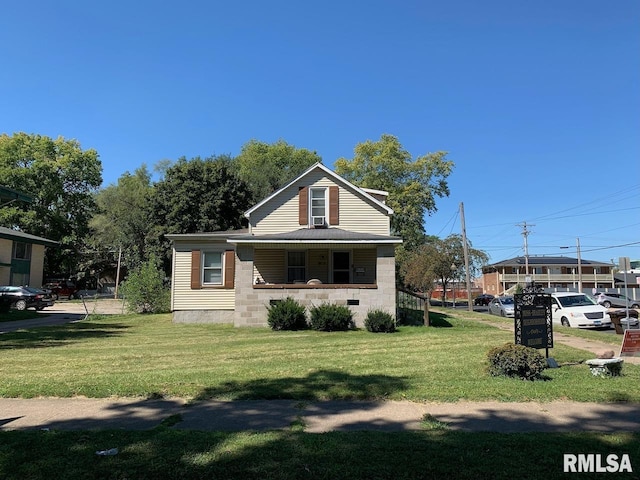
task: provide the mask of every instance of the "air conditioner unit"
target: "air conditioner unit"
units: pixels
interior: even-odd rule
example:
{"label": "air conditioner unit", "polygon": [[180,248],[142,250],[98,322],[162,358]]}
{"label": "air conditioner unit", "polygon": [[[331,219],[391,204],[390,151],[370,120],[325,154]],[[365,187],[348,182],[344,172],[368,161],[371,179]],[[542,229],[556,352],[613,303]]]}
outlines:
{"label": "air conditioner unit", "polygon": [[312,219],[312,225],[317,228],[326,226],[325,220],[325,216],[313,216]]}

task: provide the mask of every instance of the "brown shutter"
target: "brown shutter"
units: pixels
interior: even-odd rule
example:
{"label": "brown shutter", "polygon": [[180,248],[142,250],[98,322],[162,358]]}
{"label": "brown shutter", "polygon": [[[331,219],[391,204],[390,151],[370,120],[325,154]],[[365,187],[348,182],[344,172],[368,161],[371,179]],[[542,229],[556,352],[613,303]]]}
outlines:
{"label": "brown shutter", "polygon": [[200,289],[202,285],[201,284],[201,250],[193,250],[191,253],[191,289]]}
{"label": "brown shutter", "polygon": [[308,217],[308,187],[299,187],[299,225],[308,225],[309,222]]}
{"label": "brown shutter", "polygon": [[228,289],[234,288],[235,262],[235,253],[232,249],[225,252],[224,265],[224,287]]}
{"label": "brown shutter", "polygon": [[329,189],[329,225],[339,225],[339,187],[335,186],[331,186]]}

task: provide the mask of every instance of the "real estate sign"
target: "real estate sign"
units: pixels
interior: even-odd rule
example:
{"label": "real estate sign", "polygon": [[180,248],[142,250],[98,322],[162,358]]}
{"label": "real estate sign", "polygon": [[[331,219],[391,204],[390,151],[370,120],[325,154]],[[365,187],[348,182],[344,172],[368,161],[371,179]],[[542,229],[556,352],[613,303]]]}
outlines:
{"label": "real estate sign", "polygon": [[524,293],[514,295],[515,310],[514,323],[515,343],[534,348],[553,348],[553,337],[551,315],[551,298],[549,294],[539,293]]}
{"label": "real estate sign", "polygon": [[632,330],[626,329],[624,333],[620,356],[640,356],[640,330]]}

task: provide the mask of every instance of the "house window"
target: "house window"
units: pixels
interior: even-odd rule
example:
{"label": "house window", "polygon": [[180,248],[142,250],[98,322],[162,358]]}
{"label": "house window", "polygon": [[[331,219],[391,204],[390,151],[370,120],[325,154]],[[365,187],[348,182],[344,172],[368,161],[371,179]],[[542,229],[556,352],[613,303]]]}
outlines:
{"label": "house window", "polygon": [[350,283],[350,273],[351,269],[350,254],[349,252],[341,251],[334,251],[332,255],[333,259],[333,283],[338,284],[346,284]]}
{"label": "house window", "polygon": [[203,270],[203,285],[222,285],[223,281],[223,252],[203,252],[202,268]]}
{"label": "house window", "polygon": [[311,188],[310,192],[311,226],[323,226],[326,222],[326,188]]}
{"label": "house window", "polygon": [[306,282],[306,251],[289,251],[287,254],[287,283],[302,283]]}
{"label": "house window", "polygon": [[27,260],[31,260],[31,244],[22,242],[14,242],[13,247],[12,258],[16,259]]}

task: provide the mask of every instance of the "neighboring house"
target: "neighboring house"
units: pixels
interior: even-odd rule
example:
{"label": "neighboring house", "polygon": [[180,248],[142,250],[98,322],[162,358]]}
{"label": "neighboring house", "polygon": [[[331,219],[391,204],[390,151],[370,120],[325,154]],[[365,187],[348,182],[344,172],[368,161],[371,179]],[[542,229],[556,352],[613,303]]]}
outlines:
{"label": "neighboring house", "polygon": [[287,297],[292,297],[308,307],[325,303],[348,305],[354,313],[355,324],[362,326],[368,310],[382,309],[396,316],[395,246],[403,240],[390,235],[390,218],[394,211],[385,204],[386,192],[358,188],[318,162],[291,182],[247,211],[249,229],[224,232],[166,235],[173,243],[172,295],[171,304],[174,321],[232,323],[237,326],[267,326],[268,306]]}
{"label": "neighboring house", "polygon": [[0,227],[0,285],[28,285],[41,288],[43,281],[43,273],[45,248],[60,246],[57,242],[4,227]]}
{"label": "neighboring house", "polygon": [[482,283],[484,287],[484,292],[489,294],[498,295],[508,290],[518,284],[524,285],[526,276],[526,264],[528,263],[531,280],[545,288],[578,289],[578,283],[581,277],[583,291],[587,292],[597,289],[615,288],[616,284],[611,264],[581,259],[578,267],[578,259],[562,256],[558,257],[530,256],[527,261],[524,257],[517,257],[483,267]]}

